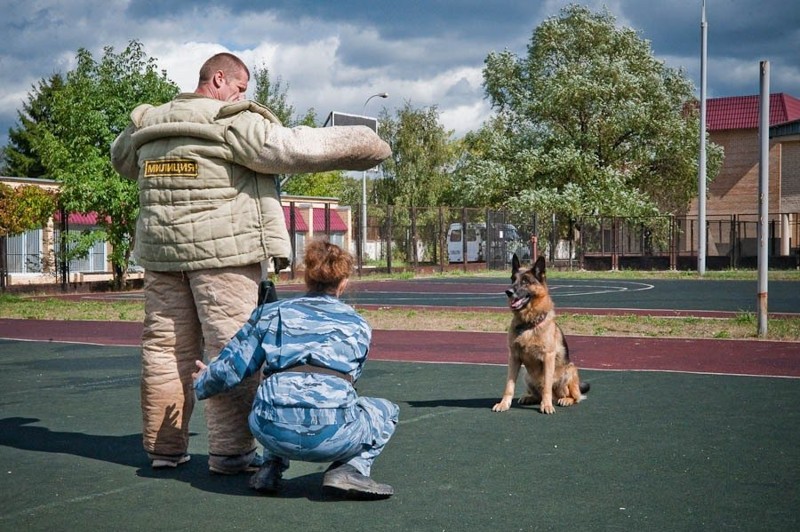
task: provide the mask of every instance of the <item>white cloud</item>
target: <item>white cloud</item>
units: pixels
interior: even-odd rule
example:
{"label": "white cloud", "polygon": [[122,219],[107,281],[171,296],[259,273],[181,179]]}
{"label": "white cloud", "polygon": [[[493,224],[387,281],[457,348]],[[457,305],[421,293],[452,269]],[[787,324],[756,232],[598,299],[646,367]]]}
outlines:
{"label": "white cloud", "polygon": [[[408,101],[415,107],[437,106],[444,125],[462,134],[489,115],[483,92],[481,70],[488,52],[507,49],[522,55],[533,30],[545,17],[558,16],[562,8],[575,0],[501,3],[495,8],[447,10],[432,2],[423,9],[410,4],[370,5],[369,10],[344,0],[333,9],[299,0],[282,11],[271,11],[254,4],[234,12],[240,3],[217,2],[212,8],[205,3],[134,4],[129,0],[29,0],[6,5],[0,24],[0,84],[5,88],[0,98],[0,146],[6,142],[6,133],[32,86],[53,73],[71,70],[78,47],[86,48],[99,58],[108,44],[120,52],[132,38],[142,42],[145,50],[185,92],[195,90],[199,66],[209,56],[224,49],[240,55],[249,66],[266,66],[287,84],[290,102],[300,114],[312,106],[322,121],[331,110],[361,114],[365,99],[376,92],[390,92],[389,100],[373,100],[367,111],[374,115],[382,106],[393,110]],[[784,0],[732,0],[709,3],[709,95],[753,94],[758,90],[758,61],[763,58],[772,60],[772,89],[800,96],[800,31],[800,12],[787,8]],[[632,27],[653,43],[655,54],[673,68],[683,68],[698,86],[700,0],[668,0],[653,5],[634,0],[586,0],[579,2],[598,12],[605,4],[621,25]],[[133,5],[141,8],[133,20],[127,10]],[[756,13],[760,24],[749,24]]]}
{"label": "white cloud", "polygon": [[456,139],[461,137],[467,133],[479,129],[481,125],[485,122],[490,115],[491,111],[490,107],[487,101],[481,100],[468,105],[463,105],[441,111],[440,117],[441,121],[448,130],[453,130]]}

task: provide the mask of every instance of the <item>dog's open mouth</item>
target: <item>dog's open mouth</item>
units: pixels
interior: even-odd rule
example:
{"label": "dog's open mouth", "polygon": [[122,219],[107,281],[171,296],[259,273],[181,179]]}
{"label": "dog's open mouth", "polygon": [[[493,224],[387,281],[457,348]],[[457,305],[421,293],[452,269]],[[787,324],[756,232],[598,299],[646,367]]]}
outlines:
{"label": "dog's open mouth", "polygon": [[519,310],[525,307],[528,303],[531,297],[527,295],[520,298],[515,297],[509,298],[509,307],[513,310]]}

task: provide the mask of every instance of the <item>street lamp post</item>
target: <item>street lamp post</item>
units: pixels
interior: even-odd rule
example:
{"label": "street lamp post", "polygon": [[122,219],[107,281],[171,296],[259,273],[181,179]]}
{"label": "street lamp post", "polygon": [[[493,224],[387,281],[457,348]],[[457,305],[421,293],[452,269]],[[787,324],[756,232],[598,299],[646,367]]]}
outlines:
{"label": "street lamp post", "polygon": [[[362,204],[361,208],[362,214],[362,231],[361,240],[362,244],[361,248],[362,256],[362,264],[364,263],[367,255],[366,251],[367,239],[367,175],[367,171],[364,171],[362,175]],[[362,115],[366,117],[366,107],[370,100],[377,97],[382,98],[388,98],[389,94],[385,92],[372,95],[365,101],[362,110]],[[377,119],[376,121],[376,134],[377,132]]]}

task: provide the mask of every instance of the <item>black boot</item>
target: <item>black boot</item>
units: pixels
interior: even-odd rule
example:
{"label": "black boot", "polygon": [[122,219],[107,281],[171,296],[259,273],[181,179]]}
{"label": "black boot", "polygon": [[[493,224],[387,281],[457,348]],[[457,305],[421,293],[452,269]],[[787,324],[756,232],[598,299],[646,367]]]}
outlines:
{"label": "black boot", "polygon": [[387,484],[381,484],[362,474],[353,466],[346,464],[333,464],[325,474],[323,480],[323,492],[328,496],[361,500],[374,500],[387,498],[394,494],[393,488]]}
{"label": "black boot", "polygon": [[273,460],[263,465],[250,479],[249,483],[250,487],[262,494],[271,495],[276,495],[280,489],[280,482],[282,478],[282,466],[281,462],[277,460]]}

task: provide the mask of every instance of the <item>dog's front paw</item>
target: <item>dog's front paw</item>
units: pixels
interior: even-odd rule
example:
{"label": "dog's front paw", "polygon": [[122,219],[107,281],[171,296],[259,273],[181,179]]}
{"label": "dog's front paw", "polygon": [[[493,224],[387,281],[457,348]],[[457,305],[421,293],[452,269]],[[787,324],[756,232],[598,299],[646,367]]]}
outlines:
{"label": "dog's front paw", "polygon": [[492,409],[495,412],[502,412],[506,411],[510,409],[511,402],[511,398],[506,398],[504,397],[501,401],[494,405]]}
{"label": "dog's front paw", "polygon": [[540,412],[546,414],[554,414],[555,410],[552,404],[553,403],[546,403],[542,402],[540,406]]}

